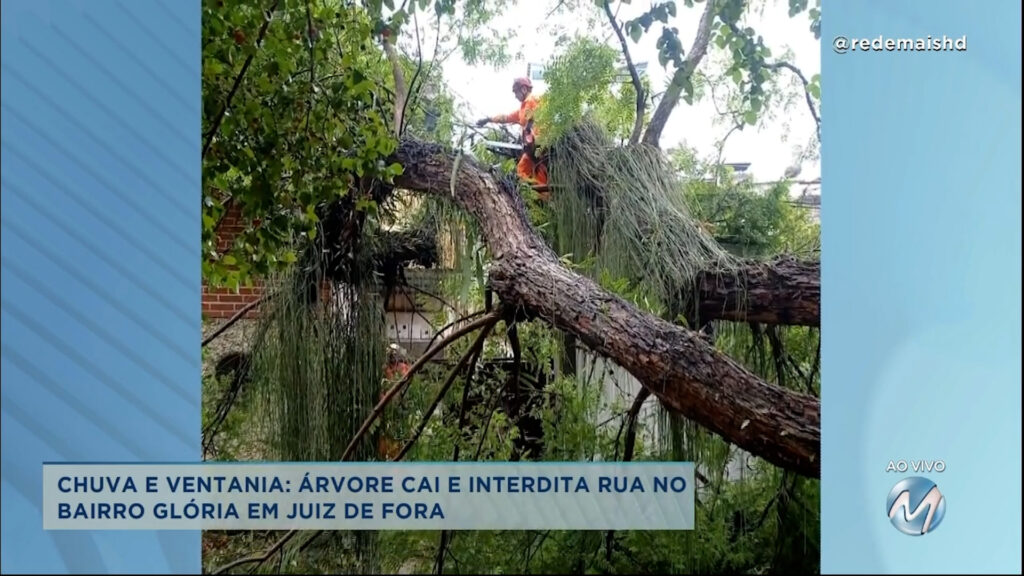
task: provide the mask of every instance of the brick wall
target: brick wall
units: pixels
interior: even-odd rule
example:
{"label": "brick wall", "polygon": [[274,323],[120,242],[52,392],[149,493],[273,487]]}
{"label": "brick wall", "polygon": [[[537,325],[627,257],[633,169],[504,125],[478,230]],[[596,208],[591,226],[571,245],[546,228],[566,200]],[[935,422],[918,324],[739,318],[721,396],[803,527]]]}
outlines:
{"label": "brick wall", "polygon": [[[262,296],[262,288],[258,286],[251,288],[242,287],[235,291],[225,288],[211,289],[204,285],[202,291],[202,311],[204,318],[230,318],[246,306]],[[246,318],[255,318],[258,314],[258,306],[246,313]]]}
{"label": "brick wall", "polygon": [[[226,288],[210,288],[203,284],[202,291],[202,313],[204,318],[230,318],[243,308],[261,297],[263,288],[257,285],[251,288],[241,287],[237,291]],[[233,204],[220,223],[218,229],[218,252],[224,253],[234,241],[236,237],[244,228],[240,208]],[[258,313],[258,306],[247,313],[246,318],[255,317]]]}
{"label": "brick wall", "polygon": [[[262,297],[264,290],[260,281],[256,279],[253,287],[241,287],[236,290],[224,287],[216,288],[210,288],[204,284],[202,288],[202,312],[204,319],[224,319],[232,317],[248,305]],[[241,217],[241,210],[237,206],[232,205],[220,223],[218,230],[218,252],[225,253],[234,241],[238,234],[244,230],[244,223]],[[329,283],[325,282],[321,287],[321,298],[325,300],[329,299],[331,292]],[[258,305],[245,314],[245,318],[249,319],[258,317],[259,309]]]}

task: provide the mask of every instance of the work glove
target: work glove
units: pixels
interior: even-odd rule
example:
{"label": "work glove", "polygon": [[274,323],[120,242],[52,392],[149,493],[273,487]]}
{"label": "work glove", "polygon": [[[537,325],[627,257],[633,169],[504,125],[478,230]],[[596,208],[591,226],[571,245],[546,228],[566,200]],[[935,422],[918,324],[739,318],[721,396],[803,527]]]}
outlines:
{"label": "work glove", "polygon": [[476,126],[479,127],[483,127],[490,122],[490,118],[482,118],[476,122]]}
{"label": "work glove", "polygon": [[531,132],[527,132],[523,137],[523,148],[525,153],[535,162],[537,161],[536,154],[536,145],[535,141],[534,136]]}

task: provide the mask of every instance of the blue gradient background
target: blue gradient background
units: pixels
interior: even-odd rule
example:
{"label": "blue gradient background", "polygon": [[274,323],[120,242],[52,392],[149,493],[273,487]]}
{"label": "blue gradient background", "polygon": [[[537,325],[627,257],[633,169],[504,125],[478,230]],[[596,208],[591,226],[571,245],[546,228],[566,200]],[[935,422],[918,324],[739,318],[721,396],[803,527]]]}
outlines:
{"label": "blue gradient background", "polygon": [[[883,1],[828,3],[823,24],[823,323],[822,570],[827,573],[1019,573],[1021,569],[1021,259],[1020,2]],[[2,123],[2,527],[2,572],[199,573],[199,533],[149,532],[43,532],[40,512],[42,461],[195,461],[199,459],[200,225],[197,194],[200,183],[200,9],[196,1],[8,0],[2,3]],[[947,496],[947,515],[938,531],[919,539],[895,531],[884,514],[886,494],[901,476],[883,472],[890,459],[945,459],[948,471],[930,475]],[[830,44],[834,36],[968,35],[966,53],[833,53]]]}
{"label": "blue gradient background", "polygon": [[71,1],[5,0],[2,4],[2,123],[2,444],[2,572],[7,573],[199,573],[201,565],[199,532],[43,532],[41,511],[42,461],[197,461],[200,457],[200,182],[200,3],[195,1]]}
{"label": "blue gradient background", "polygon": [[[828,2],[823,11],[823,81],[822,318],[823,333],[822,572],[830,573],[1021,573],[1021,5],[1016,1],[975,3],[929,0]],[[910,475],[884,472],[890,459],[943,459],[948,469],[942,474],[922,474],[937,483],[947,499],[946,517],[936,532],[920,537],[905,536],[892,526],[885,513],[886,496],[897,480]],[[833,37],[922,37],[967,35],[967,52],[889,52],[836,54],[832,49]]]}

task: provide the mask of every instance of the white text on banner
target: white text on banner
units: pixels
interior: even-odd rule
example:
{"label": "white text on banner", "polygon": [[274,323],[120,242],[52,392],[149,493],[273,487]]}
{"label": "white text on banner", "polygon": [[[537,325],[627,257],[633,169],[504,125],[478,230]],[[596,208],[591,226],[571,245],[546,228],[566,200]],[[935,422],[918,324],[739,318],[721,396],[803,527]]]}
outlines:
{"label": "white text on banner", "polygon": [[690,530],[694,523],[694,472],[692,463],[299,463],[107,464],[44,464],[44,530],[270,530],[293,529],[398,530]]}

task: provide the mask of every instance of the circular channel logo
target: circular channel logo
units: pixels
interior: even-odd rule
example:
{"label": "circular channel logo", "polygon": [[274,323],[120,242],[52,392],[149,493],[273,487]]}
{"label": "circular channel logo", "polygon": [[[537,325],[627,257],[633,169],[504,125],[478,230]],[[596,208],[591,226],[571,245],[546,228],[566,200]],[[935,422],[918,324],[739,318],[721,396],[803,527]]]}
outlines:
{"label": "circular channel logo", "polygon": [[919,536],[934,531],[942,522],[945,512],[945,499],[935,483],[924,477],[909,477],[898,482],[889,493],[887,500],[887,515],[894,526],[905,534]]}

